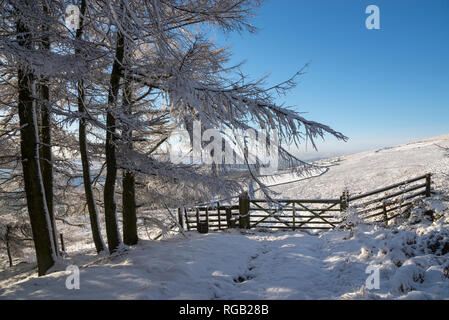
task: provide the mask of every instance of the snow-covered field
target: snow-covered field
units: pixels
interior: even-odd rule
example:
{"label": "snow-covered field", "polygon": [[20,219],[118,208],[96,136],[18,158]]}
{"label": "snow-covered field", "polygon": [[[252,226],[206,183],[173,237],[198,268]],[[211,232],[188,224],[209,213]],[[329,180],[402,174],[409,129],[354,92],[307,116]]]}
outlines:
{"label": "snow-covered field", "polygon": [[[282,197],[296,199],[318,198],[326,199],[339,197],[346,187],[352,195],[362,193],[428,173],[433,173],[434,187],[438,189],[447,188],[448,179],[442,173],[449,173],[449,157],[445,156],[448,152],[439,147],[449,147],[449,134],[422,140],[399,146],[364,152],[320,161],[316,164],[326,167],[330,165],[329,170],[324,174],[315,178],[302,181],[291,184],[282,185],[272,188]],[[290,181],[294,179],[290,174],[285,174],[266,179],[265,184],[272,185]]]}
{"label": "snow-covered field", "polygon": [[[388,227],[360,224],[352,230],[337,230],[320,233],[295,232],[223,231],[200,235],[195,232],[188,232],[186,237],[177,234],[159,241],[142,241],[139,245],[113,257],[98,257],[87,247],[69,247],[67,260],[57,267],[59,271],[38,279],[29,264],[22,264],[0,272],[0,299],[378,299],[449,299],[449,205],[447,179],[443,174],[449,172],[449,160],[438,146],[449,146],[449,134],[397,147],[346,156],[321,162],[335,164],[321,177],[274,187],[284,198],[337,198],[346,187],[353,194],[368,191],[429,172],[433,173],[434,188],[443,193],[422,202],[412,213],[411,217]],[[68,263],[80,266],[80,290],[67,290],[65,267]],[[379,290],[366,288],[368,266],[379,269]],[[282,175],[268,181],[272,184],[295,180],[291,175]],[[434,211],[434,220],[422,215],[430,208]]]}

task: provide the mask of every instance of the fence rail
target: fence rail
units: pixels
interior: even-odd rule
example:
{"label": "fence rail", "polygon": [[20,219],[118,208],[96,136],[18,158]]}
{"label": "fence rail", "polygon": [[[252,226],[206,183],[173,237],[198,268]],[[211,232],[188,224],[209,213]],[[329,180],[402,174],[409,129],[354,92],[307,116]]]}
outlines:
{"label": "fence rail", "polygon": [[[387,223],[412,207],[415,199],[422,196],[431,197],[431,174],[427,174],[398,183],[363,194],[347,198],[352,207],[357,209],[358,216],[368,222],[382,222]],[[377,196],[382,193],[384,195]]]}
{"label": "fence rail", "polygon": [[210,230],[221,230],[238,227],[245,229],[259,228],[296,230],[305,229],[333,229],[343,222],[342,213],[349,208],[355,208],[359,217],[368,222],[382,222],[387,223],[412,207],[415,199],[422,196],[431,197],[431,174],[426,174],[418,177],[358,195],[350,196],[346,190],[339,199],[281,199],[270,202],[262,199],[250,199],[245,191],[240,197],[238,204],[226,206],[218,203],[190,208],[178,209],[179,224],[184,227],[184,221],[188,231],[195,230],[202,232]]}

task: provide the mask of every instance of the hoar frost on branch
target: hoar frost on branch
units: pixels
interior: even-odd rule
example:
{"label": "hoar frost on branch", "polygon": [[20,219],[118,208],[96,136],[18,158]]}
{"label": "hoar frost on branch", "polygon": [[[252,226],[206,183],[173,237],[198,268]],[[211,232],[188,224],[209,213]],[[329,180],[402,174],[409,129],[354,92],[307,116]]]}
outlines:
{"label": "hoar frost on branch", "polygon": [[[328,134],[344,141],[345,136],[325,125],[305,119],[298,111],[278,104],[277,100],[293,89],[304,68],[282,83],[268,88],[265,78],[253,81],[241,72],[239,65],[229,67],[231,52],[207,39],[210,31],[216,28],[229,32],[256,31],[249,21],[263,1],[251,0],[81,0],[73,2],[58,0],[13,0],[0,3],[0,112],[7,129],[0,132],[0,141],[17,139],[20,131],[24,147],[50,151],[50,155],[41,154],[31,172],[45,190],[27,190],[27,197],[36,201],[34,216],[52,222],[52,210],[67,202],[67,193],[80,191],[72,182],[82,176],[91,220],[94,239],[98,252],[103,250],[98,214],[104,211],[109,249],[112,253],[121,246],[121,238],[118,234],[117,211],[122,211],[124,242],[131,245],[136,243],[136,211],[146,208],[162,208],[166,205],[180,206],[221,196],[238,195],[246,182],[220,167],[170,162],[164,149],[171,135],[180,128],[186,129],[193,140],[192,122],[199,121],[204,129],[217,129],[224,133],[252,129],[267,134],[276,131],[279,137],[278,155],[283,161],[295,167],[298,175],[312,167],[292,155],[286,147],[308,141],[316,148],[315,140]],[[63,21],[67,4],[76,4],[80,9],[79,27],[70,31]],[[45,250],[37,253],[47,261],[40,265],[40,274],[45,273],[55,257]],[[64,181],[53,186],[53,176],[38,173],[38,161]],[[248,164],[249,154],[244,154],[250,176],[266,192],[253,167]],[[32,136],[29,125],[36,127],[37,136],[28,141],[23,140],[26,134]],[[18,113],[18,105],[35,115],[26,119],[26,113]],[[53,200],[48,197],[50,183],[58,196]],[[49,226],[51,235],[43,242],[54,240],[57,231]],[[24,186],[29,184],[28,178],[24,175]],[[82,169],[76,160],[82,158]],[[117,194],[123,203],[117,204]],[[44,247],[39,239],[34,243]],[[21,116],[22,126],[18,120],[17,114]],[[92,167],[99,171],[93,175]],[[117,181],[122,183],[116,190]]]}

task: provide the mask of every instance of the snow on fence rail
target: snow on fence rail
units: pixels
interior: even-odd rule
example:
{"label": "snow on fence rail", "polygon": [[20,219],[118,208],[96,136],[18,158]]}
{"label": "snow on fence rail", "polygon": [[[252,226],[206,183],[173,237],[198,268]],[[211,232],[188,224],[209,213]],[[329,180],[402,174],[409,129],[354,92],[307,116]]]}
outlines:
{"label": "snow on fence rail", "polygon": [[[366,221],[373,222],[383,222],[387,223],[412,207],[414,200],[421,196],[431,197],[431,173],[411,179],[392,185],[356,196],[352,196],[346,195],[346,200],[351,207],[356,209],[360,218]],[[381,197],[377,195],[382,194]]]}
{"label": "snow on fence rail", "polygon": [[351,196],[346,190],[339,199],[282,199],[272,202],[260,199],[250,199],[246,192],[239,196],[239,204],[226,206],[217,203],[189,208],[178,208],[178,214],[179,224],[189,230],[197,230],[201,232],[208,232],[208,230],[220,230],[238,227],[244,229],[259,228],[299,230],[304,229],[333,229],[343,222],[341,213],[350,208],[356,209],[360,218],[368,222],[388,222],[410,209],[416,199],[421,196],[431,197],[431,173],[362,194]]}

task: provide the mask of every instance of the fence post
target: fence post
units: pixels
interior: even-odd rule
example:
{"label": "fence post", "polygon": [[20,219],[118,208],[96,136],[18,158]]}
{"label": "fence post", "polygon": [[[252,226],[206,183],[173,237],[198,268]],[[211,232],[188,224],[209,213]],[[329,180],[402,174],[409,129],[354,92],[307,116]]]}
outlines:
{"label": "fence post", "polygon": [[239,216],[240,214],[239,221],[239,227],[242,229],[250,229],[250,214],[249,216],[250,201],[249,196],[247,192],[243,192],[239,197]]}
{"label": "fence post", "polygon": [[65,252],[65,246],[64,242],[63,235],[61,232],[59,235],[60,236],[61,248],[62,251]]}
{"label": "fence post", "polygon": [[426,197],[431,197],[431,174],[429,173],[427,174],[426,175]]}
{"label": "fence post", "polygon": [[293,217],[293,231],[295,231],[296,227],[296,208],[295,204],[297,203],[293,202],[293,209],[292,213]]}
{"label": "fence post", "polygon": [[198,231],[199,229],[200,222],[200,218],[199,209],[198,208],[194,208],[196,209],[196,220],[197,226],[196,224],[197,230]]}
{"label": "fence post", "polygon": [[184,211],[185,219],[188,232],[189,231],[191,230],[190,223],[188,217],[188,213],[186,208],[184,206]]}
{"label": "fence post", "polygon": [[222,229],[221,224],[221,217],[220,210],[220,206],[219,202],[217,202],[217,206],[218,222],[218,227],[220,231]]}
{"label": "fence post", "polygon": [[346,211],[348,207],[349,197],[349,193],[346,191],[345,190],[340,198],[340,211],[342,212]]}
{"label": "fence post", "polygon": [[182,218],[181,208],[178,208],[178,219],[179,225],[180,225],[182,229],[184,229],[183,216]]}
{"label": "fence post", "polygon": [[232,211],[231,207],[227,207],[229,208],[226,208],[226,216],[227,224],[228,228],[234,228],[235,226],[234,224],[233,226],[232,220],[233,222],[232,217]]}

